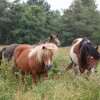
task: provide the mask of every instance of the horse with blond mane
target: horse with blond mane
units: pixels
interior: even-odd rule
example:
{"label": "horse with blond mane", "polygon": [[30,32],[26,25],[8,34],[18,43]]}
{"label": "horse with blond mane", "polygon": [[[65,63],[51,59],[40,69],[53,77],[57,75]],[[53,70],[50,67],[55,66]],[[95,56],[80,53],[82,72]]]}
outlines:
{"label": "horse with blond mane", "polygon": [[[14,51],[18,45],[19,46],[20,44],[12,44],[5,47],[4,47],[0,50],[0,62],[2,60],[2,54],[4,54],[4,58],[5,58],[9,61],[13,58],[13,55],[14,55]],[[53,43],[56,44],[57,46],[60,46],[60,41],[59,41],[58,35],[51,35],[47,38],[46,39],[39,42],[40,43],[34,44],[34,46],[40,45],[40,44],[44,44],[48,42],[48,43]],[[4,52],[4,53],[3,53]]]}
{"label": "horse with blond mane", "polygon": [[53,56],[56,52],[58,48],[55,44],[51,43],[45,43],[47,44],[43,44],[36,46],[33,48],[33,46],[25,44],[21,45],[17,47],[16,48],[14,52],[14,58],[16,65],[17,68],[21,70],[22,73],[30,73],[32,75],[32,79],[34,83],[35,82],[37,81],[37,77],[47,77],[48,75],[48,71],[52,66],[52,60]]}

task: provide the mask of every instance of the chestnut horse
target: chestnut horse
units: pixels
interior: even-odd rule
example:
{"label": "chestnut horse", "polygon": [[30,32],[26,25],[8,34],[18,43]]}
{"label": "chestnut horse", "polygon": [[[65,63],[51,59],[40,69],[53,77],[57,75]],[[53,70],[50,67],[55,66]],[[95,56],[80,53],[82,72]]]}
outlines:
{"label": "chestnut horse", "polygon": [[92,72],[92,73],[96,72],[96,67],[100,58],[100,55],[98,51],[97,50],[98,48],[94,46],[90,40],[86,38],[77,38],[79,39],[75,39],[72,43],[72,46],[70,52],[71,63],[70,64],[67,68],[69,69],[76,66],[77,64],[79,67],[79,69],[80,73],[84,73],[86,69],[88,72]]}
{"label": "chestnut horse", "polygon": [[[4,58],[6,58],[9,62],[12,58],[14,53],[15,48],[21,44],[12,44],[10,45],[9,45],[1,49],[0,54],[0,62],[2,59],[2,54],[4,51]],[[34,45],[35,46],[42,44],[48,43],[46,42],[57,44],[55,45],[60,46],[60,42],[58,36],[59,35],[50,35],[48,38]]]}
{"label": "chestnut horse", "polygon": [[32,77],[33,82],[36,82],[37,77],[47,77],[48,73],[47,75],[47,71],[52,67],[52,60],[53,56],[56,52],[58,48],[55,44],[51,43],[45,43],[47,44],[42,44],[34,47],[34,48],[30,45],[24,44],[17,47],[16,48],[14,52],[14,57],[15,63],[17,68],[21,70],[22,73],[29,73],[33,76]]}

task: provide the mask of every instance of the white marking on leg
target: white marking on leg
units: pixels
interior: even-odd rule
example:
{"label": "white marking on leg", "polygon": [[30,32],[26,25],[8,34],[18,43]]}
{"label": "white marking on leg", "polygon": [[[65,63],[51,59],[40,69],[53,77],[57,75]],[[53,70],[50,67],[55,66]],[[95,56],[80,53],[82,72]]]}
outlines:
{"label": "white marking on leg", "polygon": [[94,68],[92,68],[91,71],[93,73],[95,73],[96,69]]}

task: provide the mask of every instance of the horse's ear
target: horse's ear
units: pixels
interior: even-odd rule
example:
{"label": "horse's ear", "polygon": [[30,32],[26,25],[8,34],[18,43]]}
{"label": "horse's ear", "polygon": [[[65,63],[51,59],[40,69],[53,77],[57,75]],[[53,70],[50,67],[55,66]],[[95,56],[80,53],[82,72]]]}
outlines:
{"label": "horse's ear", "polygon": [[43,50],[47,48],[45,47],[44,45],[42,48]]}
{"label": "horse's ear", "polygon": [[54,36],[50,35],[50,39],[53,39],[53,37]]}
{"label": "horse's ear", "polygon": [[97,50],[98,50],[98,45],[94,48]]}

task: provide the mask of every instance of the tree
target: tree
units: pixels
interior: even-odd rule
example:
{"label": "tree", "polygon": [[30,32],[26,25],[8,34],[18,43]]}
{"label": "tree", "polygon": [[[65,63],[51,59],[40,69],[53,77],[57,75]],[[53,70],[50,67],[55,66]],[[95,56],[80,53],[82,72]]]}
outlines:
{"label": "tree", "polygon": [[[99,23],[100,23],[98,19],[100,19],[100,15],[98,11],[96,10],[96,6],[94,0],[78,0],[74,0],[74,1],[70,7],[70,8],[64,11],[64,14],[62,18],[63,20],[64,25],[62,29],[63,31],[63,32],[68,40],[68,43],[71,43],[72,40],[79,37],[88,37],[92,39],[93,39],[92,37],[93,33],[94,33],[98,30],[96,30],[99,25]],[[85,1],[86,1],[88,2],[86,3]]]}
{"label": "tree", "polygon": [[9,5],[10,5],[9,2],[8,2],[5,0],[0,0],[0,40],[2,44],[4,41],[7,42],[7,38],[9,33],[9,29],[10,27],[9,26],[11,21],[8,16],[9,12],[10,12]]}

